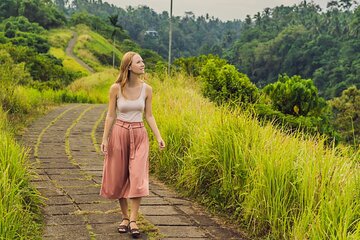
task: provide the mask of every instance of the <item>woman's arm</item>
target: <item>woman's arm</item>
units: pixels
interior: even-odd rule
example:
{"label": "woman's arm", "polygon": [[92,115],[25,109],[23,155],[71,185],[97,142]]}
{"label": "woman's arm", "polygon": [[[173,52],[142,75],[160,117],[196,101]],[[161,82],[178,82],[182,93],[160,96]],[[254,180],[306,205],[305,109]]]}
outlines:
{"label": "woman's arm", "polygon": [[107,114],[105,119],[105,123],[102,141],[101,148],[102,153],[106,154],[107,152],[108,140],[110,129],[112,128],[114,121],[116,118],[116,104],[117,94],[119,91],[119,84],[114,84],[110,87],[109,100],[108,109]]}
{"label": "woman's arm", "polygon": [[145,103],[145,118],[147,122],[155,136],[159,145],[160,149],[166,148],[165,147],[165,143],[161,136],[154,117],[152,113],[152,88],[148,85],[147,84],[146,91],[146,95],[147,95]]}

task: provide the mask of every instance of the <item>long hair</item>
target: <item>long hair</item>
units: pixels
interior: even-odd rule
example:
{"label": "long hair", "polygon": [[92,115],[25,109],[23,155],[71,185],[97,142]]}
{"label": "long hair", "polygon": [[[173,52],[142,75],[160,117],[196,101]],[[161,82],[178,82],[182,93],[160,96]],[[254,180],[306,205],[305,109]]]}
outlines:
{"label": "long hair", "polygon": [[124,88],[130,76],[130,72],[129,67],[130,67],[132,63],[132,59],[134,55],[138,55],[138,53],[129,51],[125,53],[121,61],[120,68],[120,73],[116,81],[116,83],[120,83],[121,88],[121,92],[123,95]]}

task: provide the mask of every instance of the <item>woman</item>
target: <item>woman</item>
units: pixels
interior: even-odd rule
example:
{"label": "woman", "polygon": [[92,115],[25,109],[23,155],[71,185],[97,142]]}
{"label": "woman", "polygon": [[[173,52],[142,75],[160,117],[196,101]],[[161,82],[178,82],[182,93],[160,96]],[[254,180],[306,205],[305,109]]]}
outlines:
{"label": "woman", "polygon": [[[106,117],[101,150],[105,156],[102,183],[100,194],[104,197],[110,199],[119,199],[122,215],[122,220],[118,228],[119,233],[125,233],[129,231],[135,238],[140,236],[140,232],[136,224],[141,198],[149,195],[149,181],[148,164],[149,144],[147,132],[143,123],[143,114],[145,111],[145,118],[156,138],[161,149],[165,148],[165,144],[160,134],[154,117],[152,114],[152,88],[141,80],[140,76],[144,74],[145,66],[144,61],[138,53],[132,52],[127,52],[122,59],[120,67],[120,73],[118,79],[110,88],[110,93],[108,109]],[[128,212],[128,204],[127,199],[130,199],[130,207],[131,213],[129,219]]]}

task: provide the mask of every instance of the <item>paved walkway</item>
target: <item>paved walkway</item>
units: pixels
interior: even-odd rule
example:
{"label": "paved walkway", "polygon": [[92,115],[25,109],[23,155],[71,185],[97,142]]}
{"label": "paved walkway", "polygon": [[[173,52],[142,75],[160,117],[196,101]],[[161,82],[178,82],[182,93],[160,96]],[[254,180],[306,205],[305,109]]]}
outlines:
{"label": "paved walkway", "polygon": [[77,32],[73,31],[72,32],[73,36],[69,42],[65,52],[67,53],[65,54],[71,57],[90,72],[90,73],[94,73],[96,71],[93,69],[88,65],[80,59],[74,54],[73,49],[76,43],[78,36]]}
{"label": "paved walkway", "polygon": [[[120,209],[117,202],[104,199],[98,195],[101,181],[103,158],[99,151],[98,143],[101,138],[105,105],[75,104],[69,104],[56,108],[33,123],[24,135],[24,142],[32,147],[31,153],[34,169],[40,176],[32,181],[47,200],[43,210],[46,224],[43,235],[43,239],[74,239],[78,240],[87,239],[131,239],[130,234],[117,234],[117,227],[120,221]],[[216,222],[188,200],[181,198],[157,180],[152,179],[150,185],[150,196],[143,199],[140,211],[145,220],[155,225],[163,237],[153,238],[144,233],[142,239],[242,239],[239,235],[232,231],[221,228]]]}

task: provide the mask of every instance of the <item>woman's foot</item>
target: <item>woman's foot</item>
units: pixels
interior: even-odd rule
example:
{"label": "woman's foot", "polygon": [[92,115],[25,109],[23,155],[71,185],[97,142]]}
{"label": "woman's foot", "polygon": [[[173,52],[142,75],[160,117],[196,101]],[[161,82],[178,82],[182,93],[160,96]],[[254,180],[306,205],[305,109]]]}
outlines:
{"label": "woman's foot", "polygon": [[129,228],[130,222],[131,221],[127,218],[123,218],[122,221],[118,227],[118,232],[121,233],[127,233]]}
{"label": "woman's foot", "polygon": [[131,234],[133,238],[139,238],[141,234],[140,233],[139,228],[137,226],[136,221],[130,221],[129,223],[129,227],[128,227]]}

